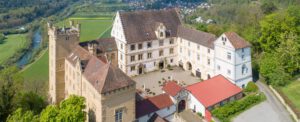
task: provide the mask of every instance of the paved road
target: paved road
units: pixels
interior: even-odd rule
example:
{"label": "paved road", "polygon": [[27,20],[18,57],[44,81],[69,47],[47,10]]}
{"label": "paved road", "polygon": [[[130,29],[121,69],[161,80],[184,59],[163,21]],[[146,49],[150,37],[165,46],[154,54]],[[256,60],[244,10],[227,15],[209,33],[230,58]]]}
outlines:
{"label": "paved road", "polygon": [[267,99],[267,100],[262,103],[259,104],[244,112],[238,116],[234,119],[234,122],[293,122],[289,114],[282,104],[279,101],[273,94],[268,87],[262,83],[258,81],[256,84],[257,84],[260,90],[261,91],[266,95]]}

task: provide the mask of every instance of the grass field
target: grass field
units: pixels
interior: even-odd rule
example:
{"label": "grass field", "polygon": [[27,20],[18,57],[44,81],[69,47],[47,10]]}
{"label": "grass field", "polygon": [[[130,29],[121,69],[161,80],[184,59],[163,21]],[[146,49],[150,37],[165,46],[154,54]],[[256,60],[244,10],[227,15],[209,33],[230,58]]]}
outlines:
{"label": "grass field", "polygon": [[26,34],[15,34],[13,35],[8,35],[3,44],[0,44],[0,64],[2,64],[16,53],[19,49],[24,48],[26,41]]}
{"label": "grass field", "polygon": [[282,88],[281,89],[284,94],[291,100],[298,110],[299,112],[300,110],[300,81],[298,80],[296,81],[295,81],[290,84],[289,85]]}
{"label": "grass field", "polygon": [[98,38],[105,32],[111,27],[112,23],[112,18],[106,17],[87,18],[80,18],[76,17],[78,18],[71,18],[62,22],[60,22],[56,25],[62,26],[65,25],[69,25],[69,20],[74,20],[75,23],[80,23],[81,25],[81,30],[80,41],[85,41],[92,40]]}
{"label": "grass field", "polygon": [[[75,20],[75,22],[77,22],[81,23],[81,34],[80,41],[84,41],[96,39],[102,37],[100,38],[106,37],[110,37],[111,26],[112,24],[112,19],[102,19],[104,18],[99,19],[91,18],[92,19],[84,18],[78,19],[70,18]],[[23,75],[26,80],[39,80],[44,82],[48,81],[48,51],[46,51],[40,58],[33,63],[31,64],[22,71],[21,72],[22,76]],[[59,23],[56,25],[63,25],[64,22],[67,23],[64,25],[69,25],[68,21],[64,21]]]}
{"label": "grass field", "polygon": [[48,68],[49,70],[48,61],[49,57],[48,50],[44,52],[41,57],[38,58],[38,60],[31,64],[27,67],[26,68],[22,73],[21,71],[21,75],[24,76],[25,80],[32,81],[36,80],[37,81],[47,81],[48,79]]}

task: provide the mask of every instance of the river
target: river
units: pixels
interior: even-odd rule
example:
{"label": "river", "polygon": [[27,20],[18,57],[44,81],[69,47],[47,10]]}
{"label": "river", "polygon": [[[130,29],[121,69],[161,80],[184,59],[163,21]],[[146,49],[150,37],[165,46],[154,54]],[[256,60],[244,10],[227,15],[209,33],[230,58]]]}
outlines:
{"label": "river", "polygon": [[33,57],[32,57],[34,52],[40,48],[41,47],[42,37],[41,33],[41,29],[37,29],[34,33],[32,43],[30,49],[26,52],[24,54],[17,62],[17,66],[21,68],[28,64]]}

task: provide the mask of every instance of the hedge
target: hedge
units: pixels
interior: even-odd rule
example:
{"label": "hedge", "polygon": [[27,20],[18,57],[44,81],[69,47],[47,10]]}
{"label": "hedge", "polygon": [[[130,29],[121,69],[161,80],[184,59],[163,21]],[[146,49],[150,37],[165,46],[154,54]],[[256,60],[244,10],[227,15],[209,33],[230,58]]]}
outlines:
{"label": "hedge", "polygon": [[238,114],[255,105],[265,100],[266,99],[263,93],[259,93],[261,94],[255,94],[249,95],[237,101],[231,102],[221,107],[215,108],[212,112],[212,114],[220,120],[220,121],[225,122],[229,122],[232,117]]}

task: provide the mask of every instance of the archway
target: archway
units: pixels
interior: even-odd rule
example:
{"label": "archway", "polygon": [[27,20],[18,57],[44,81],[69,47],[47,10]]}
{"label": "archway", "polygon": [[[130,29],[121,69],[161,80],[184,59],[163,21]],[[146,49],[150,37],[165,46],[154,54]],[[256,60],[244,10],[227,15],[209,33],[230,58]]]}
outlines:
{"label": "archway", "polygon": [[159,68],[162,69],[164,68],[164,61],[160,61],[159,64]]}
{"label": "archway", "polygon": [[138,74],[142,74],[143,73],[143,69],[144,67],[141,63],[138,67]]}
{"label": "archway", "polygon": [[186,106],[186,101],[185,100],[181,100],[178,104],[178,112],[183,112],[181,111],[185,110]]}
{"label": "archway", "polygon": [[192,64],[189,62],[187,62],[186,67],[187,65],[187,70],[192,70]]}

